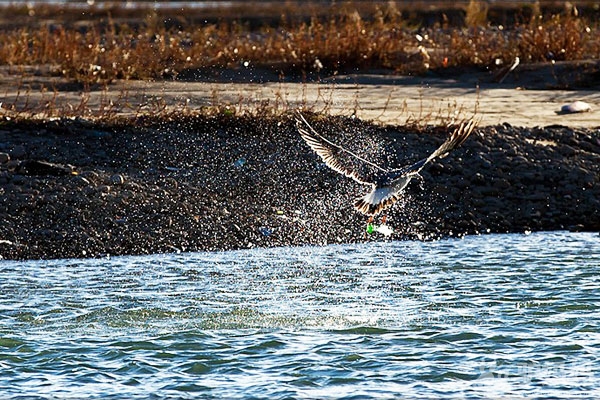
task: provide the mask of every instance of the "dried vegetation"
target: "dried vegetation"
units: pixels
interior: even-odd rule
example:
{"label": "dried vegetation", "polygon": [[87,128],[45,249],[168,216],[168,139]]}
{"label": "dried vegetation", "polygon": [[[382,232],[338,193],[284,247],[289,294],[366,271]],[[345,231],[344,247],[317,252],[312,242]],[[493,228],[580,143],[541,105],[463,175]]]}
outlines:
{"label": "dried vegetation", "polygon": [[[212,22],[173,22],[171,18],[164,19],[157,11],[148,11],[143,20],[125,22],[112,16],[116,10],[96,11],[99,17],[82,25],[58,22],[7,27],[0,32],[0,65],[12,66],[15,73],[23,65],[50,65],[52,73],[85,85],[108,84],[116,79],[154,79],[173,78],[183,71],[210,68],[268,68],[284,76],[304,77],[308,74],[331,74],[351,70],[386,69],[402,74],[415,74],[455,67],[496,69],[510,66],[516,57],[523,63],[565,60],[596,59],[600,57],[600,34],[596,14],[582,15],[572,5],[555,14],[544,13],[536,6],[524,6],[527,12],[518,11],[507,26],[490,22],[486,3],[472,0],[460,12],[463,21],[457,25],[449,22],[442,13],[439,21],[428,26],[421,21],[410,19],[394,2],[378,3],[370,10],[346,4],[341,10],[326,17],[322,14],[307,18],[282,17],[275,23],[256,24],[237,19],[221,17]],[[25,12],[15,8],[7,12]],[[293,14],[288,5],[284,11]]]}

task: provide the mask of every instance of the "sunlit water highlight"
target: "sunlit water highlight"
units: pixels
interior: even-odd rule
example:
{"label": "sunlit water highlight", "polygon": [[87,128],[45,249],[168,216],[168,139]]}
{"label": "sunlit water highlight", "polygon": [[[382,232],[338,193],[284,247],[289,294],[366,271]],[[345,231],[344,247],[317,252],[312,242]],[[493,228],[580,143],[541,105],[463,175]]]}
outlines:
{"label": "sunlit water highlight", "polygon": [[434,242],[397,242],[339,246],[266,249],[217,253],[201,253],[86,260],[0,262],[0,394],[5,398],[186,398],[471,398],[491,397],[600,398],[600,238],[598,234],[553,232],[528,235],[492,235]]}

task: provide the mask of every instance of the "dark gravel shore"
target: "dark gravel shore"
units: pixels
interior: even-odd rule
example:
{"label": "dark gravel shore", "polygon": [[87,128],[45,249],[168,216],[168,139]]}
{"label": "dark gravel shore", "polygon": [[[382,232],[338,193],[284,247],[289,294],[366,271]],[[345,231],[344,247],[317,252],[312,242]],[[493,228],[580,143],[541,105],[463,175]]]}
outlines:
{"label": "dark gravel shore", "polygon": [[[0,121],[0,259],[24,259],[78,257],[182,251],[234,249],[238,248],[398,239],[424,239],[492,232],[518,232],[541,230],[600,230],[600,130],[571,129],[566,127],[520,128],[507,125],[480,127],[458,151],[426,168],[422,181],[411,182],[403,200],[389,211],[387,224],[395,230],[388,239],[377,233],[365,234],[366,218],[352,210],[352,201],[367,189],[325,167],[297,134],[291,117],[241,117],[224,114],[161,121],[142,120],[129,124],[100,125],[78,120],[35,122]],[[377,161],[394,163],[394,158],[416,160],[429,153],[446,138],[445,130],[437,128],[418,133],[399,128],[383,127],[348,118],[312,118],[317,128]]]}

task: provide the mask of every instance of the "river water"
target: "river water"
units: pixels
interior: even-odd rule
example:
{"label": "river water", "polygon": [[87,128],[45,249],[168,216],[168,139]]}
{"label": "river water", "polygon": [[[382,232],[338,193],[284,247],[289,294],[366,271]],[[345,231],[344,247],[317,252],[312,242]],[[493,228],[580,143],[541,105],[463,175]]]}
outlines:
{"label": "river water", "polygon": [[488,235],[430,242],[394,242],[318,247],[282,248],[213,253],[191,253],[102,259],[0,262],[0,398],[52,399],[97,398],[107,399],[162,398],[291,398],[477,398],[486,397],[537,398],[599,398],[600,390],[600,238],[597,233],[544,232],[527,235]]}

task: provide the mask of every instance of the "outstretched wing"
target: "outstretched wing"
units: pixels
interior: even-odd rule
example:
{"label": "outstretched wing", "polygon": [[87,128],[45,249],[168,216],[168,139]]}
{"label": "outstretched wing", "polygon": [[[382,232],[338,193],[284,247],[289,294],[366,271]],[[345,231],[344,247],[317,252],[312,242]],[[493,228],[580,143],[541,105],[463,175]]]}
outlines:
{"label": "outstretched wing", "polygon": [[475,128],[477,124],[474,119],[470,119],[469,121],[463,122],[456,128],[454,130],[443,144],[426,158],[422,159],[411,165],[406,166],[400,169],[394,170],[390,172],[394,179],[403,176],[418,174],[424,167],[427,164],[436,158],[443,158],[449,154],[454,149],[460,146],[465,141]]}
{"label": "outstretched wing", "polygon": [[443,158],[449,154],[452,150],[458,147],[463,144],[468,137],[473,131],[477,124],[475,120],[472,117],[469,121],[463,122],[454,130],[446,141],[435,151],[426,159],[428,162],[436,158]]}
{"label": "outstretched wing", "polygon": [[357,210],[364,214],[371,215],[375,215],[384,210],[393,204],[400,198],[400,194],[404,189],[412,178],[420,172],[426,164],[436,158],[443,158],[451,151],[462,144],[472,132],[476,125],[475,121],[473,119],[462,123],[453,131],[449,137],[439,148],[426,158],[422,159],[414,164],[398,169],[390,171],[388,174],[380,176],[380,181],[374,189],[362,198],[357,199],[354,205]]}
{"label": "outstretched wing", "polygon": [[358,182],[364,184],[372,184],[377,174],[385,173],[387,170],[330,141],[314,130],[301,113],[298,113],[300,119],[296,119],[297,128],[301,136],[308,145],[322,158],[326,165],[335,171],[353,179]]}

